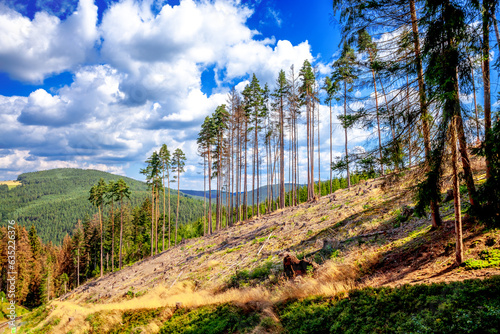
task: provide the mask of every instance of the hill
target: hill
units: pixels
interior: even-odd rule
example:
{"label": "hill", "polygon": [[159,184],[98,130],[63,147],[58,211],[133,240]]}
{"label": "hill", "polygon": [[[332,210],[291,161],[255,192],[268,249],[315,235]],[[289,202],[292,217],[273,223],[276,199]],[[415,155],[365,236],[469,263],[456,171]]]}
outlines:
{"label": "hill", "polygon": [[[204,199],[204,194],[206,194],[208,200],[209,193],[208,191],[188,190],[180,190],[184,193],[200,199]],[[267,186],[260,186],[259,189],[259,203],[264,202],[267,198]],[[279,194],[279,185],[275,183],[272,187],[273,197],[274,200],[278,198]],[[254,191],[249,190],[247,196],[247,204],[250,205],[252,204],[252,198]],[[288,192],[291,188],[291,184],[286,182],[285,187],[285,192]],[[212,190],[211,195],[212,199],[216,198],[217,193],[216,190]],[[223,192],[222,197],[225,202],[227,194]],[[257,196],[257,192],[255,189],[255,196]],[[240,195],[243,196],[243,192],[241,192]],[[233,193],[235,197],[237,193]],[[299,185],[300,188],[304,185]]]}
{"label": "hill", "polygon": [[[417,169],[368,181],[355,186],[298,206],[281,210],[201,238],[189,240],[158,255],[83,285],[25,318],[27,328],[43,329],[50,333],[120,333],[138,331],[150,333],[216,333],[229,332],[279,333],[412,332],[494,332],[500,322],[500,301],[499,288],[500,254],[497,247],[500,240],[500,232],[467,219],[464,227],[465,267],[454,267],[453,203],[444,201],[441,210],[445,226],[432,231],[429,216],[417,217],[412,212],[414,186],[421,176]],[[284,279],[282,254],[290,252],[320,264],[317,270],[294,280]],[[484,182],[484,166],[475,164],[476,183]],[[480,278],[485,281],[465,281]]]}
{"label": "hill", "polygon": [[[116,181],[122,177],[131,190],[130,206],[136,206],[143,202],[149,195],[147,184],[130,178],[96,170],[87,170],[67,168],[20,174],[16,180],[21,184],[14,187],[10,184],[0,184],[0,218],[1,224],[5,224],[7,219],[14,219],[19,224],[29,226],[34,224],[40,237],[45,242],[51,241],[56,244],[60,244],[67,233],[71,233],[78,219],[82,220],[87,216],[93,215],[96,211],[88,201],[89,189],[102,178],[107,182]],[[203,206],[201,202],[193,200],[183,193],[181,199],[180,219],[182,223],[189,222],[203,216]],[[173,197],[176,201],[176,192],[172,191]]]}

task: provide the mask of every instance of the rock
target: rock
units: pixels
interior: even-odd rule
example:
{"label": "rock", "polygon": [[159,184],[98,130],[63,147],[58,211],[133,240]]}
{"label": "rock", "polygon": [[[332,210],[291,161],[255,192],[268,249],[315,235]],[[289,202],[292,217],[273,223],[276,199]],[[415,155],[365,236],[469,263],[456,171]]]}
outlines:
{"label": "rock", "polygon": [[321,249],[323,248],[325,243],[323,239],[316,239],[315,244],[315,248],[321,248]]}
{"label": "rock", "polygon": [[283,260],[284,268],[285,275],[289,278],[294,278],[297,276],[304,275],[308,274],[308,270],[316,270],[319,266],[314,262],[309,261],[305,260],[298,260],[296,256],[290,253],[286,253]]}
{"label": "rock", "polygon": [[175,307],[176,310],[182,308],[182,304],[183,306],[182,302],[176,302]]}

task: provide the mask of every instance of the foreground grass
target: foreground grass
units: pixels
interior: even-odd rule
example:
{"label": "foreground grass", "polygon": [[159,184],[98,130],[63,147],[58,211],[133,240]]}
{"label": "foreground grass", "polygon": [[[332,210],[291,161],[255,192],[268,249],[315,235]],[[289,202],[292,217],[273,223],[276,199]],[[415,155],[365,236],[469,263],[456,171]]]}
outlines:
{"label": "foreground grass", "polygon": [[403,286],[399,288],[368,288],[353,291],[334,298],[317,297],[290,301],[278,304],[274,309],[281,324],[275,325],[260,313],[258,309],[248,310],[229,304],[177,311],[163,326],[160,333],[238,333],[251,332],[257,326],[274,326],[279,332],[290,333],[500,333],[500,276],[491,279],[427,285]]}
{"label": "foreground grass", "polygon": [[[350,333],[500,333],[500,275],[488,279],[426,285],[406,285],[396,288],[366,288],[342,293],[334,297],[310,297],[303,299],[292,299],[274,304],[253,302],[243,303],[226,303],[215,305],[174,309],[170,307],[128,310],[122,312],[112,311],[91,313],[86,318],[83,333],[159,333],[163,334],[186,333],[194,334],[225,333]],[[56,318],[49,317],[44,327],[37,330],[27,330],[26,333],[46,333],[60,321]],[[41,309],[37,312],[33,312],[30,317],[38,318],[45,315],[46,309]],[[80,331],[72,329],[71,333],[79,333]]]}
{"label": "foreground grass", "polygon": [[500,333],[500,276],[482,281],[475,280],[427,285],[403,286],[399,288],[367,288],[350,292],[347,296],[332,298],[315,298],[288,302],[278,306],[278,315],[286,332],[293,333],[451,333]]}

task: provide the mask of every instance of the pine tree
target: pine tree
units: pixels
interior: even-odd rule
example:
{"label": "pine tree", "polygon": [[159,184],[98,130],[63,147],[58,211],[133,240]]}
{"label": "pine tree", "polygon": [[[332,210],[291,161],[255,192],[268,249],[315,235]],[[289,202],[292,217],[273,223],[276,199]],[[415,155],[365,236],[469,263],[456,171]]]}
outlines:
{"label": "pine tree", "polygon": [[312,200],[314,196],[314,133],[313,135],[314,127],[313,121],[314,107],[314,102],[313,102],[315,78],[310,62],[305,60],[299,74],[301,81],[301,85],[299,89],[302,104],[305,104],[306,108],[307,147],[308,175],[308,194],[307,199]]}
{"label": "pine tree", "polygon": [[103,178],[101,178],[97,185],[92,186],[90,190],[89,196],[88,200],[92,203],[92,205],[98,208],[99,221],[100,231],[99,230],[100,236],[100,277],[102,277],[104,269],[103,268],[104,261],[103,260],[103,233],[102,214],[104,202],[104,197],[107,190],[107,186]]}
{"label": "pine tree", "polygon": [[338,116],[341,121],[345,134],[345,163],[347,175],[347,182],[349,190],[351,186],[351,182],[349,166],[348,141],[347,131],[353,125],[355,120],[347,113],[348,105],[347,107],[348,94],[352,89],[350,86],[348,90],[348,85],[352,85],[357,78],[357,71],[355,67],[356,63],[356,58],[353,50],[348,43],[344,43],[340,58],[334,62],[333,67],[332,80],[336,88],[342,85],[344,106],[344,116]]}
{"label": "pine tree", "polygon": [[284,139],[285,135],[285,102],[287,98],[288,90],[288,84],[286,78],[285,72],[281,70],[278,75],[276,83],[276,87],[273,93],[273,97],[275,100],[274,104],[274,108],[278,111],[279,123],[279,150],[280,168],[279,195],[280,207],[282,210],[285,206],[285,161],[284,157],[285,149]]}
{"label": "pine tree", "polygon": [[115,239],[114,214],[114,202],[116,195],[116,187],[115,182],[111,180],[108,184],[107,189],[105,196],[108,199],[107,204],[111,204],[111,238],[112,242],[111,247],[111,262],[112,272],[114,272],[114,261],[115,257],[114,253],[115,247],[114,243]]}
{"label": "pine tree", "polygon": [[120,178],[116,183],[115,192],[116,196],[116,200],[119,201],[120,205],[120,233],[119,256],[119,268],[122,269],[122,259],[123,237],[123,201],[125,198],[130,199],[130,188],[122,178]]}
{"label": "pine tree", "polygon": [[[264,101],[263,90],[255,74],[253,74],[251,83],[246,86],[242,94],[245,96],[245,105],[247,113],[249,116],[249,123],[252,125],[246,130],[253,131],[254,136],[253,163],[252,188],[252,216],[255,216],[254,208],[255,210],[255,195],[257,195],[257,207],[259,200],[259,141],[259,132],[261,129],[261,124],[264,111]],[[257,209],[257,216],[259,215],[259,211]],[[257,180],[257,188],[256,185],[256,178]]]}
{"label": "pine tree", "polygon": [[[166,211],[165,200],[165,192],[166,194],[165,184],[170,184],[170,173],[171,155],[166,144],[163,144],[159,152],[160,157],[162,164],[162,176],[163,198],[163,217],[162,240],[162,251],[166,250],[165,249],[165,215]],[[169,228],[168,235],[168,249],[170,246],[170,188],[169,186],[168,195],[168,224]],[[165,171],[167,174],[167,180],[165,183]]]}
{"label": "pine tree", "polygon": [[179,212],[180,190],[180,174],[185,172],[184,167],[186,158],[184,152],[178,147],[174,152],[172,156],[172,172],[177,173],[176,177],[178,190],[177,197],[176,223],[175,228],[175,235],[174,244],[177,245],[178,227]]}

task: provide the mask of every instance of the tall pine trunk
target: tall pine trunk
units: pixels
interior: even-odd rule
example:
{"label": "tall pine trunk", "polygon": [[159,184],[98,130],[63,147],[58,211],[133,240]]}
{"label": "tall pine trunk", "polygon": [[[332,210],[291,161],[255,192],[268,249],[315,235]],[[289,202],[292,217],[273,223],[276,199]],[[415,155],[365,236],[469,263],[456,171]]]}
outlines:
{"label": "tall pine trunk", "polygon": [[284,210],[285,204],[285,170],[284,165],[285,167],[284,154],[284,115],[283,98],[281,95],[280,100],[280,139],[279,137],[280,142],[279,147],[280,145],[280,196],[279,194],[280,200],[280,208]]}
{"label": "tall pine trunk", "polygon": [[176,217],[175,232],[175,242],[174,240],[175,245],[177,245],[178,227],[179,210],[180,200],[180,171],[179,164],[178,162],[177,173],[178,174],[177,181],[178,186],[177,203]]}
{"label": "tall pine trunk", "polygon": [[460,194],[458,174],[458,165],[457,142],[457,124],[458,118],[455,116],[452,121],[451,132],[451,142],[452,158],[453,180],[453,192],[454,202],[455,222],[456,244],[456,262],[459,266],[463,261],[463,241],[462,226],[461,213]]}
{"label": "tall pine trunk", "polygon": [[[344,128],[345,130],[345,152],[346,158],[347,178],[347,183],[349,191],[351,187],[350,172],[349,165],[348,144],[348,139],[347,132],[348,128],[346,125],[348,124],[345,124]],[[347,115],[347,92],[346,83],[344,80],[344,115],[345,119]],[[344,119],[345,123],[348,120]]]}
{"label": "tall pine trunk", "polygon": [[208,210],[208,234],[212,234],[213,233],[212,220],[212,206],[211,185],[211,179],[212,171],[211,166],[212,168],[211,155],[211,149],[209,145],[208,150],[208,189],[209,187],[208,196],[209,201]]}
{"label": "tall pine trunk", "polygon": [[122,254],[123,236],[123,199],[120,199],[120,235],[119,254],[119,265],[120,271],[122,268]]}
{"label": "tall pine trunk", "polygon": [[[419,34],[418,27],[418,22],[415,5],[415,0],[409,0],[414,44],[414,50],[416,61],[416,66],[419,89],[419,100],[421,112],[422,127],[422,131],[424,142],[425,155],[428,167],[427,170],[429,170],[431,157],[430,132],[430,127],[429,123],[430,117],[428,113],[424,80]],[[432,200],[430,203],[432,226],[434,229],[443,224],[439,213],[439,207],[436,201]]]}
{"label": "tall pine trunk", "polygon": [[99,209],[98,210],[100,226],[100,277],[104,276],[103,275],[103,233],[103,228],[101,212],[102,210],[102,204],[101,204]]}
{"label": "tall pine trunk", "polygon": [[491,103],[490,80],[489,52],[490,50],[489,41],[492,0],[483,0],[483,23],[482,21],[483,35],[482,53],[483,69],[484,107],[485,133],[485,138],[486,146],[485,144],[486,156],[486,172],[488,180],[491,176],[491,163],[489,159],[491,155],[490,135],[491,125]]}
{"label": "tall pine trunk", "polygon": [[114,252],[115,247],[114,244],[115,237],[114,218],[114,203],[113,198],[114,194],[112,194],[111,207],[111,214],[112,232],[112,245],[111,256],[112,272],[114,272],[114,257],[115,259]]}
{"label": "tall pine trunk", "polygon": [[331,195],[332,191],[332,172],[333,172],[332,168],[333,162],[333,150],[332,131],[332,110],[331,99],[329,102],[329,112],[330,120],[329,127],[330,147],[330,162],[329,167],[330,175],[329,192]]}
{"label": "tall pine trunk", "polygon": [[378,136],[379,148],[380,166],[380,170],[382,177],[384,174],[384,170],[382,152],[381,136],[380,123],[379,110],[378,101],[378,97],[375,72],[373,69],[371,71],[372,73],[374,89],[375,99],[376,110],[377,128]]}

